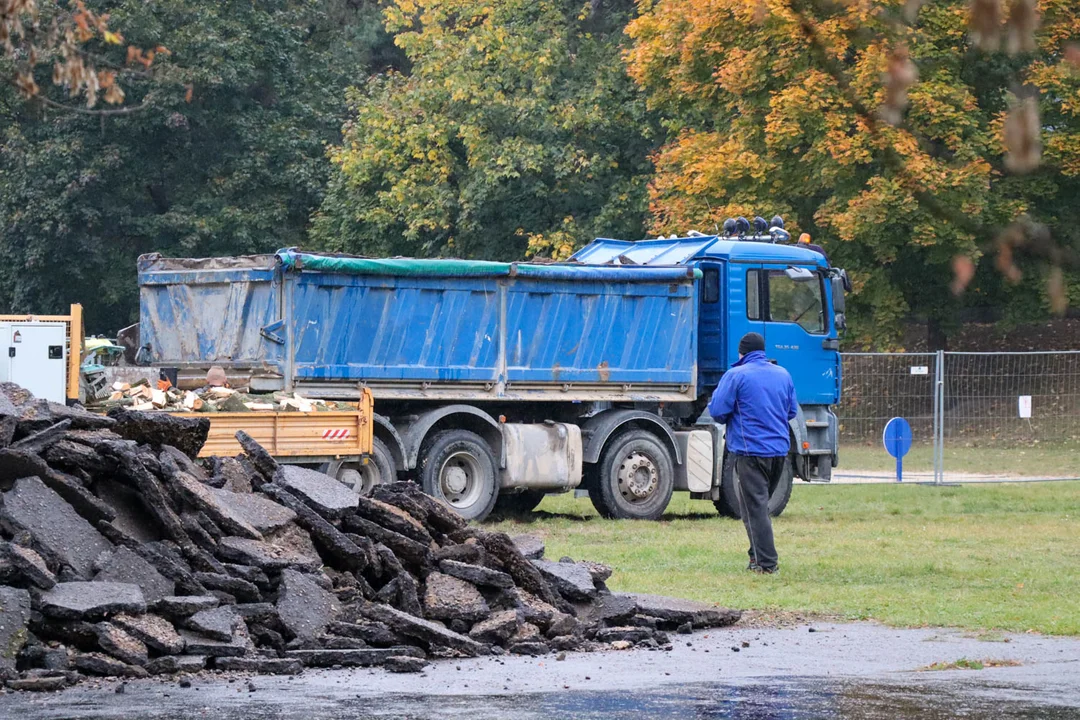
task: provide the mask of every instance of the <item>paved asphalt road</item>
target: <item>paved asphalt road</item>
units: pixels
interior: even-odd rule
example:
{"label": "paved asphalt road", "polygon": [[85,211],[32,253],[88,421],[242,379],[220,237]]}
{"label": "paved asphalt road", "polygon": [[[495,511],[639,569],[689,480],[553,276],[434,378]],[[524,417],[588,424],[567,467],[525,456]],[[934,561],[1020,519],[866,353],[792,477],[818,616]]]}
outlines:
{"label": "paved asphalt road", "polygon": [[[861,622],[780,629],[737,628],[678,637],[672,652],[638,650],[538,658],[508,657],[435,662],[421,675],[394,675],[379,669],[308,671],[297,677],[258,677],[206,674],[193,678],[192,688],[180,688],[174,678],[131,681],[117,694],[118,680],[90,683],[55,694],[12,693],[0,697],[0,717],[33,720],[80,718],[255,720],[402,718],[489,720],[695,718],[783,719],[792,718],[977,718],[1080,718],[1080,639],[1012,634],[1008,642],[979,640],[951,630],[889,628]],[[1015,660],[1020,665],[979,670],[918,671],[933,663],[963,659]]]}

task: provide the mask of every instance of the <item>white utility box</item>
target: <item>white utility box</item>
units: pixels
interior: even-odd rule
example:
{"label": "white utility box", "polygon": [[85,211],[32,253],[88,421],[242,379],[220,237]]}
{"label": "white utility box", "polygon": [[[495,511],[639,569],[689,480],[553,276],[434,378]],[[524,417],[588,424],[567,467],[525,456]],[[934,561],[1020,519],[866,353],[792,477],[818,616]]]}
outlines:
{"label": "white utility box", "polygon": [[64,404],[66,399],[67,377],[67,325],[63,322],[30,321],[26,322],[0,322],[0,382],[13,382],[23,387],[37,397]]}

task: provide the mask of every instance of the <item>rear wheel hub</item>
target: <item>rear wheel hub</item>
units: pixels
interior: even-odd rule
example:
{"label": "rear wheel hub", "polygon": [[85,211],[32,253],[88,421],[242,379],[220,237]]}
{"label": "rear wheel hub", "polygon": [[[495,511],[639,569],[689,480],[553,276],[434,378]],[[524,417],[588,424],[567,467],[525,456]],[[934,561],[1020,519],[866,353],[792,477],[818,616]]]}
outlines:
{"label": "rear wheel hub", "polygon": [[618,479],[620,493],[632,501],[639,501],[648,498],[656,489],[659,483],[659,474],[655,463],[648,457],[640,453],[634,453],[625,459],[619,468]]}

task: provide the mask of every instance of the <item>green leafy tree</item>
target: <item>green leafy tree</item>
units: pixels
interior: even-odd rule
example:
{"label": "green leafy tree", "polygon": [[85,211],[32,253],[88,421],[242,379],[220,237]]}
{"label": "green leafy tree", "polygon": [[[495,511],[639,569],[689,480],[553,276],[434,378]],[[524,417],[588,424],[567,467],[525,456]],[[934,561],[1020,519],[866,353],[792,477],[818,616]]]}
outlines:
{"label": "green leafy tree", "polygon": [[109,116],[56,109],[42,97],[26,100],[10,88],[0,91],[0,308],[21,312],[56,312],[71,302],[84,302],[90,331],[111,331],[137,319],[135,257],[146,252],[197,256],[261,252],[303,243],[311,213],[320,204],[331,167],[324,148],[338,137],[347,108],[343,89],[373,67],[399,62],[401,56],[390,46],[375,5],[344,0],[271,0],[267,2],[168,0],[152,3],[124,0],[109,3],[110,21],[134,47],[168,46],[168,54],[159,51],[151,66],[118,74],[127,95],[125,105]]}
{"label": "green leafy tree", "polygon": [[313,228],[313,240],[325,248],[369,254],[447,255],[508,259],[531,256],[564,258],[576,247],[598,235],[640,237],[643,227],[651,127],[639,92],[627,78],[620,56],[626,43],[622,30],[633,8],[628,2],[583,4],[553,0],[451,0],[397,0],[385,10],[386,26],[409,61],[409,71],[375,75],[348,94],[354,113],[331,155],[337,169]]}

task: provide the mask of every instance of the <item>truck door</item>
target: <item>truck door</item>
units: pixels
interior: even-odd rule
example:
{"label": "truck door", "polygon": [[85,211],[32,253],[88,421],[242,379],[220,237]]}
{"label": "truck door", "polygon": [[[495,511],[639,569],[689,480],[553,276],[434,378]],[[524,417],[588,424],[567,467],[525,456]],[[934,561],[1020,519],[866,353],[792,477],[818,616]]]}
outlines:
{"label": "truck door", "polygon": [[820,272],[805,268],[813,275],[808,279],[794,279],[784,267],[770,267],[762,270],[760,286],[764,301],[766,353],[768,357],[787,369],[792,375],[800,405],[830,405],[836,402],[838,344],[835,329],[831,327],[825,288],[825,279]]}
{"label": "truck door", "polygon": [[727,312],[728,324],[725,370],[739,360],[738,349],[739,340],[748,332],[757,332],[765,337],[765,309],[762,278],[763,266],[759,264],[736,263],[732,262],[728,275]]}

